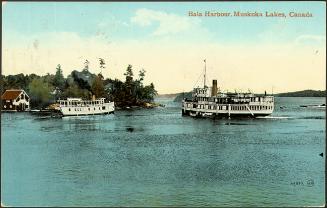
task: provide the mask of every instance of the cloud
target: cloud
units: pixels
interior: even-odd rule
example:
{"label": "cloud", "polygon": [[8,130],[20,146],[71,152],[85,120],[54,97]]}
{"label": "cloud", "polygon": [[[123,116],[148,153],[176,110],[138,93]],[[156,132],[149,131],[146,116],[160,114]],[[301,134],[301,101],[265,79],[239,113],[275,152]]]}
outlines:
{"label": "cloud", "polygon": [[302,35],[297,37],[294,42],[296,43],[294,44],[310,43],[308,44],[316,43],[321,44],[325,42],[326,41],[326,37],[321,35],[317,35],[305,34],[307,35]]}
{"label": "cloud", "polygon": [[[192,90],[200,74],[203,70],[203,59],[207,58],[207,71],[208,83],[211,83],[211,79],[217,79],[220,87],[224,90],[242,89],[244,92],[248,89],[261,93],[274,87],[274,91],[278,92],[308,89],[324,89],[326,84],[325,78],[326,70],[325,45],[311,46],[296,45],[292,42],[284,44],[271,43],[249,44],[237,44],[193,41],[189,42],[180,42],[167,40],[163,38],[155,39],[114,41],[110,44],[100,36],[85,37],[72,32],[54,32],[50,33],[44,33],[27,37],[26,36],[14,45],[10,44],[5,39],[2,47],[3,75],[22,73],[27,74],[34,73],[38,74],[55,73],[55,68],[59,63],[63,67],[63,71],[66,77],[73,69],[80,70],[86,58],[90,61],[90,72],[95,73],[100,73],[98,58],[105,58],[106,68],[103,73],[105,77],[116,78],[124,80],[123,74],[128,64],[132,64],[135,75],[143,67],[146,71],[145,83],[153,82],[160,93],[171,93]],[[10,33],[15,37],[22,34]],[[34,47],[36,40],[38,47]],[[319,53],[315,53],[318,49]]]}
{"label": "cloud", "polygon": [[150,26],[156,23],[160,24],[159,25],[152,34],[155,36],[172,35],[183,32],[195,29],[195,28],[199,29],[200,27],[200,23],[201,23],[199,19],[191,18],[186,17],[174,14],[170,14],[165,12],[152,10],[143,8],[136,11],[135,15],[131,19],[131,23],[133,23],[142,27],[145,27]]}

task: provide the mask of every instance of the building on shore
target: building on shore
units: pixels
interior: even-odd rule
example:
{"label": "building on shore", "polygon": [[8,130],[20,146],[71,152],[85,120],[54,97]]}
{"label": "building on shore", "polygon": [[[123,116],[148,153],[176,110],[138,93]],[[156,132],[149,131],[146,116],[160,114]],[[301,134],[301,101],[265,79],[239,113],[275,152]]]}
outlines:
{"label": "building on shore", "polygon": [[25,111],[30,109],[30,99],[26,92],[23,90],[12,89],[10,90],[6,90],[2,96],[1,97],[2,104],[1,106],[1,110],[4,111]]}

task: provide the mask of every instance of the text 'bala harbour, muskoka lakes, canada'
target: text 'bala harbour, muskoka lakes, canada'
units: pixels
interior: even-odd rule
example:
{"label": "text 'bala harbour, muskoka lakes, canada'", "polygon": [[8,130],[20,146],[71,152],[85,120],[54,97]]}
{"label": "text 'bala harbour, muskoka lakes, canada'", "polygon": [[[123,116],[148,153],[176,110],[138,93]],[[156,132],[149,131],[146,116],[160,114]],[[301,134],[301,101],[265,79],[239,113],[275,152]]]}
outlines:
{"label": "text 'bala harbour, muskoka lakes, canada'", "polygon": [[283,12],[275,12],[277,11],[269,12],[271,11],[260,12],[254,11],[256,12],[245,12],[235,11],[231,13],[232,12],[227,12],[207,11],[203,12],[195,11],[189,11],[187,16],[198,17],[285,17],[283,18],[290,17],[295,17],[293,18],[302,17],[313,17],[312,13],[308,12],[299,12],[291,11],[287,13]]}

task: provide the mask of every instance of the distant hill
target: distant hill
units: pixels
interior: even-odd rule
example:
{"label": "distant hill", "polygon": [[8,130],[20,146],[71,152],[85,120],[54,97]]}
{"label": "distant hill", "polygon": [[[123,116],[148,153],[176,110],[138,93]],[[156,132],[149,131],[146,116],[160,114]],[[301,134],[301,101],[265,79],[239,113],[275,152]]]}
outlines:
{"label": "distant hill", "polygon": [[318,90],[305,90],[301,91],[291,92],[275,94],[276,97],[325,97],[326,95],[326,90],[322,91]]}
{"label": "distant hill", "polygon": [[174,100],[174,102],[180,102],[184,99],[182,98],[190,98],[188,99],[192,98],[192,92],[186,92],[184,93],[178,93]]}
{"label": "distant hill", "polygon": [[174,98],[180,94],[181,93],[174,93],[172,94],[159,94],[155,97],[162,98]]}
{"label": "distant hill", "polygon": [[[274,94],[274,96],[279,97],[325,97],[326,95],[326,89],[325,91],[315,90],[302,90],[304,91],[300,91],[283,93]],[[183,93],[177,93],[177,96],[175,97],[174,102],[180,102],[184,99],[182,98],[191,98],[192,96],[192,92],[188,92],[184,93],[184,96]],[[262,94],[256,94],[259,95],[264,95]]]}

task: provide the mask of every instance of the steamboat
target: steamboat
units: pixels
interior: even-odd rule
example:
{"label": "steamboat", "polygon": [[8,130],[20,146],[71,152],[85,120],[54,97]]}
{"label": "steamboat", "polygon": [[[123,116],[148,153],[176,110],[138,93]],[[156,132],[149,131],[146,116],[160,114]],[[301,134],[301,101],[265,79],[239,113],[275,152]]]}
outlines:
{"label": "steamboat", "polygon": [[221,92],[219,88],[217,88],[217,80],[213,80],[212,87],[207,87],[205,83],[206,81],[206,66],[205,64],[204,80],[204,84],[203,88],[198,87],[194,88],[192,94],[192,98],[188,99],[184,98],[182,102],[182,115],[197,117],[224,117],[228,118],[235,117],[252,117],[267,116],[273,113],[274,107],[274,96],[265,94],[263,95],[256,95],[250,92],[248,93],[225,93]]}
{"label": "steamboat", "polygon": [[105,98],[94,99],[90,100],[83,100],[80,98],[67,98],[67,100],[58,100],[57,103],[59,104],[58,109],[61,112],[62,116],[74,116],[91,115],[108,114],[113,113],[115,109],[114,104],[114,102],[105,102]]}

